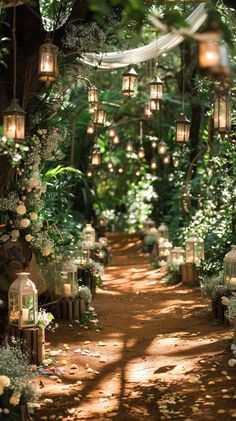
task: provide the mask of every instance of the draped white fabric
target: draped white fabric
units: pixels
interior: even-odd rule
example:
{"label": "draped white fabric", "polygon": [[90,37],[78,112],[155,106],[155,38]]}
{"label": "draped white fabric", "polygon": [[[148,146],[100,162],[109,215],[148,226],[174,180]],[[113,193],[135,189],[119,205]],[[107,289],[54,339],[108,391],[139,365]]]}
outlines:
{"label": "draped white fabric", "polygon": [[[97,54],[91,53],[85,53],[81,60],[86,64],[103,69],[111,69],[120,68],[132,64],[136,64],[156,57],[180,44],[183,40],[183,36],[176,34],[169,33],[151,42],[145,46],[128,50]],[[188,30],[192,35],[199,29],[206,19],[207,15],[205,10],[204,3],[201,3],[191,14],[186,20],[189,26]]]}

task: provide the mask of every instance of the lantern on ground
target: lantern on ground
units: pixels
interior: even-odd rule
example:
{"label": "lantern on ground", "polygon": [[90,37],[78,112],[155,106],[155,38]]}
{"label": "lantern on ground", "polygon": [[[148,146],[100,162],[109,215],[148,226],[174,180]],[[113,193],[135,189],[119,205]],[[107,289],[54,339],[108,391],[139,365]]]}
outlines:
{"label": "lantern on ground", "polygon": [[130,96],[128,97],[136,96],[137,92],[138,84],[138,75],[134,68],[130,68],[125,72],[123,73],[122,78],[123,76],[122,83],[122,94],[125,96]]}
{"label": "lantern on ground", "polygon": [[170,261],[171,250],[173,246],[172,243],[167,240],[165,240],[158,244],[159,257],[160,259],[164,259],[166,261]]}
{"label": "lantern on ground", "polygon": [[147,235],[149,233],[151,228],[155,228],[155,223],[152,219],[148,218],[143,224],[144,231]]}
{"label": "lantern on ground", "polygon": [[150,107],[151,111],[159,110],[159,104],[160,102],[163,98],[163,83],[160,78],[156,75],[149,85],[150,87]]}
{"label": "lantern on ground", "polygon": [[162,141],[158,143],[158,154],[161,156],[165,155],[167,152],[168,147],[166,143],[163,141]]}
{"label": "lantern on ground", "polygon": [[98,97],[97,88],[94,86],[90,86],[88,90],[88,101],[89,105],[92,105],[90,106],[95,107],[98,103]]}
{"label": "lantern on ground", "polygon": [[109,128],[108,130],[108,134],[110,138],[114,138],[116,135],[116,127],[113,123]]}
{"label": "lantern on ground", "polygon": [[11,138],[20,142],[24,140],[25,134],[25,114],[24,110],[20,107],[17,99],[12,99],[8,108],[4,111],[3,116],[3,135],[7,138]]}
{"label": "lantern on ground", "polygon": [[38,304],[37,290],[35,285],[29,278],[29,273],[23,272],[19,272],[16,279],[10,286],[9,291],[9,323],[18,326],[19,328],[30,327],[35,326],[37,322]]}
{"label": "lantern on ground", "polygon": [[133,145],[132,141],[128,141],[126,148],[126,151],[129,152],[133,152]]}
{"label": "lantern on ground", "polygon": [[185,252],[184,248],[180,247],[173,247],[171,251],[171,264],[174,266],[179,266],[184,263],[185,257]]}
{"label": "lantern on ground", "polygon": [[146,119],[151,119],[153,118],[153,114],[150,108],[150,102],[149,102],[145,105],[144,110],[144,115]]}
{"label": "lantern on ground", "polygon": [[190,120],[187,119],[185,114],[184,112],[180,112],[180,114],[175,123],[176,123],[176,141],[183,144],[189,142],[190,132],[190,127],[191,123]]}
{"label": "lantern on ground", "polygon": [[201,238],[194,234],[186,240],[185,245],[186,259],[186,263],[191,263],[200,264],[201,261],[204,260],[204,242]]}
{"label": "lantern on ground", "polygon": [[232,245],[231,248],[231,250],[225,255],[224,260],[224,282],[227,282],[236,285],[236,245]]}
{"label": "lantern on ground", "polygon": [[150,163],[150,169],[152,170],[156,170],[158,166],[157,160],[154,158],[153,157]]}
{"label": "lantern on ground", "polygon": [[62,267],[61,276],[61,282],[62,280],[61,287],[61,293],[63,297],[73,297],[76,291],[77,283],[77,268],[76,264],[72,261],[68,261],[64,263],[63,263]]}
{"label": "lantern on ground", "polygon": [[87,129],[87,134],[90,135],[94,134],[94,128],[95,130],[94,125],[91,121],[89,124],[88,122]]}
{"label": "lantern on ground", "polygon": [[170,163],[170,155],[166,155],[163,157],[163,161],[162,161],[165,166],[169,165]]}
{"label": "lantern on ground", "polygon": [[102,104],[99,104],[97,108],[95,108],[93,115],[93,124],[96,125],[100,126],[105,125],[106,121],[106,114]]}
{"label": "lantern on ground", "polygon": [[200,69],[204,75],[214,77],[212,78],[220,79],[226,75],[230,74],[229,62],[229,58],[226,44],[222,40],[220,32],[214,31],[216,32],[202,33],[201,38],[199,42],[199,65]]}
{"label": "lantern on ground", "polygon": [[86,224],[85,228],[83,229],[82,234],[83,242],[86,243],[88,249],[89,248],[93,248],[95,244],[95,230],[92,226],[91,224]]}
{"label": "lantern on ground", "polygon": [[142,159],[145,157],[145,151],[143,147],[144,146],[140,146],[140,147],[138,151],[138,156],[141,160]]}
{"label": "lantern on ground", "polygon": [[164,241],[169,239],[169,234],[167,225],[165,223],[161,223],[157,230],[157,240],[158,244],[159,244]]}
{"label": "lantern on ground", "polygon": [[218,89],[215,93],[214,98],[214,127],[220,134],[224,134],[231,129],[231,106],[230,95],[229,91],[225,90]]}
{"label": "lantern on ground", "polygon": [[40,46],[39,53],[39,57],[38,76],[39,80],[44,81],[49,83],[55,81],[58,77],[58,62],[57,58],[58,52],[58,47],[53,44],[54,43],[49,42]]}
{"label": "lantern on ground", "polygon": [[101,163],[101,156],[100,149],[98,144],[95,144],[93,148],[92,157],[92,165],[97,166],[99,166]]}
{"label": "lantern on ground", "polygon": [[116,134],[112,139],[113,146],[114,145],[116,145],[120,143],[120,139],[118,135]]}

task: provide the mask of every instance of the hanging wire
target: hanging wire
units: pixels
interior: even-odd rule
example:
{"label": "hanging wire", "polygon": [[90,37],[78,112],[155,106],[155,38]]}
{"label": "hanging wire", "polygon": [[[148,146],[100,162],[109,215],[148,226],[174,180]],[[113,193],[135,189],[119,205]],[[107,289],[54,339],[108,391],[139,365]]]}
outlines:
{"label": "hanging wire", "polygon": [[[185,71],[185,39],[183,40],[182,57],[182,102],[183,112],[185,109],[185,76],[186,78]],[[186,8],[185,1],[185,0],[184,0],[183,5],[183,11],[185,17]]]}
{"label": "hanging wire", "polygon": [[140,146],[143,146],[143,122],[144,121],[140,120]]}
{"label": "hanging wire", "polygon": [[17,59],[17,55],[16,36],[16,3],[14,4],[13,13],[13,25],[12,29],[13,47],[13,99],[16,99],[16,80],[17,68],[16,70],[17,65],[16,61]]}

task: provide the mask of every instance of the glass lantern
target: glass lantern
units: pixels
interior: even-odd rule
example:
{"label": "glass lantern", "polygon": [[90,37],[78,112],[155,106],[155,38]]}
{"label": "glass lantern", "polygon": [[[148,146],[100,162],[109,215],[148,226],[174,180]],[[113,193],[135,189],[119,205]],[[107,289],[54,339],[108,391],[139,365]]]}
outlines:
{"label": "glass lantern", "polygon": [[199,43],[199,56],[198,54],[199,62],[199,66],[203,74],[207,76],[211,76],[215,78],[220,79],[226,75],[230,73],[228,52],[226,44],[222,41],[220,32],[215,31],[201,34],[202,38]]}
{"label": "glass lantern", "polygon": [[101,163],[101,155],[99,145],[95,144],[93,148],[92,157],[92,165],[97,166],[99,166]]}
{"label": "glass lantern", "polygon": [[231,106],[230,95],[228,91],[218,90],[219,91],[215,92],[214,99],[214,127],[219,133],[223,134],[230,130],[231,128]]}
{"label": "glass lantern", "polygon": [[133,145],[132,141],[128,141],[126,148],[126,151],[129,152],[133,152],[134,148],[133,150]]}
{"label": "glass lantern", "polygon": [[159,244],[164,241],[167,241],[169,238],[169,234],[167,225],[165,223],[161,223],[157,230],[157,240],[158,244]]}
{"label": "glass lantern", "polygon": [[183,264],[185,259],[185,252],[184,248],[180,247],[173,247],[171,251],[171,264],[174,266],[179,266]]}
{"label": "glass lantern", "polygon": [[78,251],[75,259],[74,262],[77,267],[83,267],[87,265],[89,258],[89,251],[86,243],[86,248],[84,242],[81,243],[81,247]]}
{"label": "glass lantern", "polygon": [[150,163],[150,169],[152,170],[156,170],[158,168],[158,164],[156,159],[154,158],[153,157]]}
{"label": "glass lantern", "polygon": [[90,86],[88,90],[88,103],[93,106],[96,106],[98,103],[98,97],[97,88],[94,86]]}
{"label": "glass lantern", "polygon": [[148,218],[143,224],[143,228],[145,233],[148,234],[150,232],[151,228],[155,228],[155,223],[152,219]]}
{"label": "glass lantern", "polygon": [[190,120],[187,119],[184,112],[180,112],[180,115],[178,119],[176,119],[176,141],[179,143],[187,143],[189,142],[190,132],[190,127],[191,123]]}
{"label": "glass lantern", "polygon": [[169,165],[170,163],[170,155],[167,155],[163,157],[163,161],[162,161],[164,165]]}
{"label": "glass lantern", "polygon": [[96,125],[100,126],[105,125],[106,121],[106,113],[104,109],[102,104],[99,104],[97,108],[94,110],[93,117],[93,124]]}
{"label": "glass lantern", "polygon": [[9,294],[9,323],[16,326],[20,328],[29,327],[35,326],[37,322],[38,306],[38,301],[37,290],[35,285],[29,278],[29,273],[23,272],[19,272],[16,279],[10,286],[8,296]]}
{"label": "glass lantern", "polygon": [[75,293],[77,285],[77,267],[75,263],[71,260],[70,260],[63,263],[61,273],[61,278],[62,282],[61,289],[62,296],[69,297],[73,297]]}
{"label": "glass lantern", "polygon": [[232,284],[236,285],[236,245],[232,245],[231,248],[231,250],[225,255],[224,260],[224,281],[229,283]]}
{"label": "glass lantern", "polygon": [[143,147],[144,146],[140,146],[140,147],[138,151],[138,156],[141,160],[142,159],[145,157],[145,151]]}
{"label": "glass lantern", "polygon": [[186,263],[192,263],[199,264],[203,259],[204,261],[204,242],[201,238],[194,234],[186,240],[185,243]]}
{"label": "glass lantern", "polygon": [[24,110],[20,107],[17,99],[12,99],[8,108],[4,111],[3,116],[3,134],[6,138],[10,138],[16,140],[20,142],[20,141],[24,140],[25,136],[25,114]]}
{"label": "glass lantern", "polygon": [[58,50],[57,46],[56,46],[50,42],[49,42],[40,46],[39,54],[39,58],[38,75],[39,80],[46,82],[51,82],[55,81],[58,77],[58,59],[57,61]]}
{"label": "glass lantern", "polygon": [[150,101],[153,100],[158,101],[158,102],[163,99],[163,83],[160,78],[156,75],[152,81],[151,81],[149,85],[150,87]]}
{"label": "glass lantern", "polygon": [[130,68],[125,72],[123,73],[122,78],[123,76],[122,83],[122,94],[125,96],[130,96],[128,97],[136,96],[138,87],[138,75],[134,68]]}
{"label": "glass lantern", "polygon": [[159,256],[159,257],[161,260],[165,260],[166,262],[170,261],[171,251],[172,247],[173,247],[172,243],[167,240],[163,240],[165,241],[160,242],[158,246]]}
{"label": "glass lantern", "polygon": [[151,119],[153,118],[153,114],[150,108],[150,102],[149,102],[145,105],[144,110],[144,115],[146,119]]}
{"label": "glass lantern", "polygon": [[120,143],[120,139],[118,135],[116,134],[112,139],[113,146],[114,145],[116,145]]}
{"label": "glass lantern", "polygon": [[87,129],[87,134],[89,135],[93,135],[95,130],[94,124],[91,122],[89,124],[88,122]]}
{"label": "glass lantern", "polygon": [[153,137],[152,136],[151,143],[151,147],[154,149],[158,148],[157,147],[157,138]]}
{"label": "glass lantern", "polygon": [[150,103],[150,108],[151,112],[152,112],[160,110],[160,102],[159,100],[151,99],[150,100],[149,105]]}
{"label": "glass lantern", "polygon": [[95,230],[92,226],[91,224],[86,224],[85,228],[83,229],[82,234],[83,242],[86,243],[88,249],[89,248],[93,248],[95,244]]}
{"label": "glass lantern", "polygon": [[161,156],[166,154],[167,152],[168,147],[166,143],[163,141],[162,141],[158,143],[158,154],[161,155]]}

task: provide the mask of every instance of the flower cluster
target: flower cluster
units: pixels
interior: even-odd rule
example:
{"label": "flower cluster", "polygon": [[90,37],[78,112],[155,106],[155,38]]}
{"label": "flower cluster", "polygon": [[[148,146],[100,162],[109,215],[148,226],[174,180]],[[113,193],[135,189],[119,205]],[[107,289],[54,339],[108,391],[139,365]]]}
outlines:
{"label": "flower cluster", "polygon": [[81,298],[79,299],[83,300],[87,302],[90,302],[92,298],[92,295],[90,289],[86,286],[79,286],[76,293],[76,297]]}
{"label": "flower cluster", "polygon": [[233,294],[232,296],[228,298],[229,297],[222,296],[221,301],[223,305],[227,307],[226,313],[225,314],[230,323],[233,323],[236,318],[236,294]]}
{"label": "flower cluster", "polygon": [[45,329],[51,323],[54,318],[54,316],[50,313],[46,312],[46,310],[44,309],[40,309],[37,315],[37,327],[38,325],[41,329]]}

